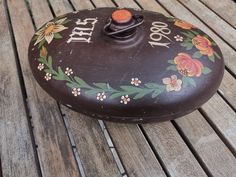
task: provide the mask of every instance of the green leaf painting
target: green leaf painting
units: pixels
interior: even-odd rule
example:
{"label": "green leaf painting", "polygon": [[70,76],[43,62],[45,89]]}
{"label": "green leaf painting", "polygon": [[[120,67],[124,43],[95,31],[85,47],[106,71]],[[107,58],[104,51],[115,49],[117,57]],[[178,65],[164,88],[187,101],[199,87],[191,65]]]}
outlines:
{"label": "green leaf painting", "polygon": [[210,68],[206,67],[205,66],[202,70],[202,73],[205,74],[209,74],[212,70]]}
{"label": "green leaf painting", "polygon": [[214,52],[213,46],[215,46],[216,45],[214,41],[211,41],[207,35],[200,35],[200,33],[198,31],[190,30],[187,32],[181,32],[181,34],[185,36],[184,41],[179,44],[187,50],[191,50],[194,46],[198,51],[195,52],[192,57],[195,58],[200,58],[204,55],[206,55],[210,61],[215,62],[215,58],[221,59],[219,58],[221,58],[217,52],[215,50]]}

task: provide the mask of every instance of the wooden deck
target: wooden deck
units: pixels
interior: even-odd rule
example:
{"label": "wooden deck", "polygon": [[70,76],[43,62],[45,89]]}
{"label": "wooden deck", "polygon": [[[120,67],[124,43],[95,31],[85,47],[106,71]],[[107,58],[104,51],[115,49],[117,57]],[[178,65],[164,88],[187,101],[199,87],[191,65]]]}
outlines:
{"label": "wooden deck", "polygon": [[[236,61],[236,4],[231,0],[137,0],[12,0],[6,1],[0,0],[0,143],[1,176],[6,177],[120,177],[202,177],[206,176],[225,177],[236,177]],[[198,110],[177,120],[156,124],[135,125],[127,124],[121,124],[98,121],[72,111],[59,104],[45,93],[35,81],[30,70],[27,55],[28,44],[35,30],[47,21],[54,17],[71,11],[106,6],[113,6],[139,8],[160,12],[180,18],[190,22],[201,29],[212,37],[220,47],[223,53],[226,65],[224,78],[219,90],[209,101]]]}

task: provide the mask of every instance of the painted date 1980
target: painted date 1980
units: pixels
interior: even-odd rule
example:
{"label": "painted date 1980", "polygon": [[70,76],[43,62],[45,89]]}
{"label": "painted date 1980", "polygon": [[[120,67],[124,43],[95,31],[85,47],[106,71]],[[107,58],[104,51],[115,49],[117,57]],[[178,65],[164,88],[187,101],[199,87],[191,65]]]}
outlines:
{"label": "painted date 1980", "polygon": [[171,30],[169,29],[167,24],[163,22],[157,21],[156,21],[152,23],[152,27],[150,29],[151,33],[149,37],[150,37],[150,41],[148,42],[152,47],[159,46],[170,48],[169,47],[171,39],[166,35],[169,35],[171,32]]}

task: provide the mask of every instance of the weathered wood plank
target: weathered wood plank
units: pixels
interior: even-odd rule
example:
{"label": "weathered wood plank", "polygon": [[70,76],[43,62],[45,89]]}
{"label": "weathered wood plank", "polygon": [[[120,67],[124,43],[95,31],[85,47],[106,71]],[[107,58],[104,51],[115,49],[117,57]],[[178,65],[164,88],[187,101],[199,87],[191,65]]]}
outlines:
{"label": "weathered wood plank", "polygon": [[53,18],[51,14],[50,16],[47,12],[51,10],[50,9],[48,5],[47,0],[41,0],[40,3],[34,0],[28,0],[29,6],[33,16],[36,27],[37,28],[41,27],[42,25]]}
{"label": "weathered wood plank", "polygon": [[72,11],[72,8],[69,2],[67,1],[69,0],[49,0],[53,10],[56,15],[57,16],[62,15],[66,13],[68,13]]}
{"label": "weathered wood plank", "polygon": [[164,123],[154,124],[148,124],[142,125],[151,142],[152,143],[167,169],[170,176],[188,177],[191,176],[200,176],[202,177],[207,175],[205,173],[198,163],[194,158],[192,154],[180,136],[176,131],[172,124],[169,122],[162,122]]}
{"label": "weathered wood plank", "polygon": [[139,6],[134,2],[136,1],[128,0],[114,0],[115,3],[120,7],[132,8],[136,8],[139,9]]}
{"label": "weathered wood plank", "polygon": [[202,2],[210,8],[216,13],[229,23],[236,28],[236,15],[235,17],[236,11],[236,6],[235,2],[232,1],[234,0],[224,0],[223,2],[220,0],[201,0],[201,2]]}
{"label": "weathered wood plank", "polygon": [[236,80],[230,73],[225,70],[224,76],[221,84],[219,90],[220,92],[234,108],[235,110],[236,108]]}
{"label": "weathered wood plank", "polygon": [[71,0],[71,1],[75,8],[76,6],[76,9],[81,9],[79,10],[86,9],[90,9],[94,8],[91,2],[87,0]]}
{"label": "weathered wood plank", "polygon": [[[234,91],[236,87],[236,82],[234,78],[226,71],[225,70],[225,74],[222,83],[220,87],[220,91],[223,96],[234,106],[236,107],[236,92]],[[222,113],[226,112],[228,109],[228,105],[224,101],[220,102],[216,102],[218,101],[214,102],[211,102],[204,104],[208,106],[203,107],[203,110],[207,112],[209,112],[209,108],[212,106],[213,107],[222,107],[226,109],[224,110],[223,111],[222,109],[221,114],[216,113],[219,111],[217,110],[211,109],[212,113],[213,114],[209,114],[209,119],[215,123],[213,124],[218,124],[216,119],[214,115],[222,116],[224,117],[224,115]],[[152,9],[158,11],[162,11],[162,13],[168,16],[169,15],[170,15],[165,9],[155,2],[155,0],[149,0],[149,7],[150,5]],[[217,127],[222,135],[226,135],[228,130],[223,128],[226,126],[220,125],[222,126],[217,126]],[[228,116],[224,118],[233,124],[230,125],[233,127],[235,127],[236,125],[232,119],[232,116]],[[234,140],[234,136],[225,136],[226,140],[232,143],[235,139]],[[139,2],[142,6],[146,6],[147,2],[146,4],[145,0],[139,0]],[[232,111],[234,110],[230,110],[228,111]],[[219,97],[218,95],[215,96]]]}
{"label": "weathered wood plank", "polygon": [[234,73],[236,74],[236,62],[235,58],[236,54],[236,51],[234,50],[228,45],[219,37],[203,23],[197,18],[188,10],[184,7],[178,1],[172,0],[161,0],[157,1],[159,2],[166,8],[175,16],[184,20],[188,21],[194,25],[198,27],[205,32],[219,45],[221,50],[224,57],[226,66]]}
{"label": "weathered wood plank", "polygon": [[223,38],[231,45],[236,49],[236,30],[231,26],[223,20],[213,12],[207,7],[198,0],[190,0],[192,1],[186,0],[178,0],[182,3],[188,8],[197,16],[216,32],[218,34]]}
{"label": "weathered wood plank", "polygon": [[216,134],[215,132],[206,121],[199,112],[196,111],[192,113],[184,117],[185,118],[176,119],[176,121],[181,130],[187,138],[207,168],[213,176],[218,177],[224,177],[235,176],[236,172],[236,159],[233,155],[221,140]]}
{"label": "weathered wood plank", "polygon": [[115,7],[114,3],[110,0],[93,0],[93,2],[96,6],[97,7]]}
{"label": "weathered wood plank", "polygon": [[28,13],[25,2],[24,0],[17,1],[8,1],[9,9],[11,18],[17,47],[21,66],[26,87],[26,91],[28,96],[28,101],[32,117],[32,123],[34,127],[34,132],[36,143],[38,146],[37,150],[42,171],[43,177],[50,177],[55,176],[60,177],[65,177],[67,176],[72,177],[79,176],[79,174],[72,151],[72,150],[60,113],[57,106],[56,102],[37,85],[33,77],[29,66],[27,54],[29,41],[34,32],[32,22]]}
{"label": "weathered wood plank", "polygon": [[148,177],[159,176],[157,177],[166,176],[163,171],[158,161],[152,151],[145,138],[140,130],[137,125],[131,124],[125,125],[127,124],[120,124],[116,123],[106,122],[107,129],[111,136],[114,144],[121,158],[126,170],[127,174],[131,177],[144,177],[142,176]]}
{"label": "weathered wood plank", "polygon": [[[86,176],[89,177],[95,177],[93,176],[100,177],[122,177],[118,169],[111,152],[108,146],[97,120],[95,120],[81,114],[75,112],[61,105],[61,110],[65,115],[65,119],[67,119],[69,126],[69,130],[74,138],[76,147]],[[88,2],[83,1],[79,1],[75,4],[73,4],[77,10],[86,9],[93,7],[91,3],[90,6]],[[72,10],[70,6],[65,10],[64,7],[58,6],[57,5],[57,9],[60,15],[64,13]],[[55,9],[54,4],[52,4],[52,8]],[[76,2],[75,0],[72,2]],[[79,5],[79,7],[76,6]]]}
{"label": "weathered wood plank", "polygon": [[[235,139],[235,136],[227,134],[227,128],[229,132],[230,131],[234,130],[235,124],[235,120],[232,118],[235,117],[233,110],[217,95],[217,97],[221,99],[221,102],[214,102],[216,103],[210,102],[205,104],[206,106],[202,109],[206,112],[209,113],[208,115],[215,124],[216,126],[232,145],[232,143]],[[220,144],[225,151],[222,151],[223,155],[221,153],[220,158],[221,158],[230,163],[230,165],[234,165],[233,155],[231,153],[216,134],[215,133],[209,126],[202,116],[201,119],[196,122],[199,124],[204,123],[201,130],[203,134],[200,135],[195,137],[201,139],[204,133],[206,133],[210,130],[212,132],[212,136],[217,137],[217,142],[215,143],[209,142],[208,149],[209,151],[212,150],[214,151],[214,146]],[[220,107],[224,108],[224,111],[230,111],[231,115],[232,116],[226,118],[228,122],[232,123],[231,127],[225,127],[228,125],[223,122],[219,122],[220,116],[222,116],[222,112],[221,114],[217,113],[217,111],[213,109],[211,109],[211,104],[214,104],[214,107]],[[191,124],[181,124],[181,122],[185,122],[189,116],[185,116],[184,118],[180,119],[177,120],[178,125],[180,125],[182,129],[189,133],[184,135],[188,138],[190,133],[192,133],[193,135]],[[221,162],[217,159],[218,154],[213,154],[212,159],[216,160],[215,164],[207,164],[207,168],[210,168],[210,171],[214,170],[214,168],[218,168],[218,166],[221,166]],[[198,148],[196,153],[200,153],[200,158],[207,156],[207,150],[203,153],[200,152],[204,149]],[[149,5],[154,7],[159,11],[161,7],[160,5],[155,5],[156,3],[157,2],[153,1],[153,5],[149,0]],[[195,117],[200,115],[201,114],[197,111],[196,111],[192,114],[191,119],[196,119]],[[225,168],[220,168],[222,169],[215,173],[213,173],[220,176],[220,172],[224,172]],[[141,5],[145,5],[144,2],[140,2]],[[219,114],[217,118],[213,116],[216,115]],[[233,174],[232,170],[229,174]],[[214,114],[211,113],[214,111]],[[194,148],[197,148],[197,147],[194,146]],[[173,6],[173,10],[174,12],[174,8]],[[166,12],[164,13],[168,15]],[[206,138],[206,142],[207,144],[207,140]],[[217,153],[216,150],[215,153]]]}
{"label": "weathered wood plank", "polygon": [[157,3],[156,4],[155,0],[137,0],[137,1],[144,9],[148,10],[153,11],[164,14],[167,16],[169,16],[168,12],[164,9]]}
{"label": "weathered wood plank", "polygon": [[93,176],[100,177],[120,177],[122,176],[119,171],[117,167],[111,152],[107,144],[106,140],[100,127],[97,120],[91,118],[73,111],[63,106],[62,107],[65,114],[69,124],[69,128],[74,138],[75,142],[85,173],[87,177],[95,177]]}
{"label": "weathered wood plank", "polygon": [[208,118],[209,121],[213,123],[212,124],[216,126],[216,127],[225,138],[231,146],[234,151],[235,155],[236,153],[236,114],[224,101],[218,94],[215,94],[207,103],[202,106],[202,109]]}
{"label": "weathered wood plank", "polygon": [[14,53],[14,48],[13,48],[7,20],[7,16],[3,1],[0,0],[0,39],[1,43],[0,48],[0,59],[1,63],[0,68],[0,108],[0,144],[1,168],[1,172],[0,176],[2,175],[5,177],[39,177],[37,170],[37,166],[30,134],[23,98],[20,85]]}

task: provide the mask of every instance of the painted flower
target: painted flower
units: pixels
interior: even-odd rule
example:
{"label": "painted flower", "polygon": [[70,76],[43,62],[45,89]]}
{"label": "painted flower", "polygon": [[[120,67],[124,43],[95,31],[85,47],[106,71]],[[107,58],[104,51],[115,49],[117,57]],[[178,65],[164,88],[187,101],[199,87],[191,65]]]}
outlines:
{"label": "painted flower", "polygon": [[44,77],[45,80],[47,81],[51,80],[52,76],[52,74],[48,73],[46,73],[46,75]]}
{"label": "painted flower", "polygon": [[97,100],[98,100],[102,101],[106,99],[106,96],[104,92],[100,93],[97,93]]}
{"label": "painted flower", "polygon": [[174,59],[175,64],[177,65],[177,69],[181,75],[187,76],[191,77],[194,76],[199,77],[201,75],[203,67],[202,63],[198,60],[194,59],[191,58],[191,56],[185,53],[179,53]]}
{"label": "painted flower", "polygon": [[178,19],[176,19],[174,25],[175,25],[184,29],[190,29],[195,28],[193,25],[185,21]]}
{"label": "painted flower", "polygon": [[163,78],[162,80],[165,85],[166,85],[166,88],[167,92],[174,91],[179,91],[181,90],[182,80],[176,78],[178,77],[175,75],[173,75],[169,78]]}
{"label": "painted flower", "polygon": [[43,40],[45,39],[46,40],[48,44],[50,44],[54,37],[54,34],[62,31],[68,28],[62,25],[62,23],[67,19],[65,18],[58,20],[55,22],[48,22],[45,26],[34,34],[38,36],[36,41],[34,45],[38,44],[39,43]]}
{"label": "painted flower", "polygon": [[80,91],[82,90],[79,88],[73,88],[72,90],[72,94],[76,97],[82,93]]}
{"label": "painted flower", "polygon": [[198,50],[199,50],[201,54],[205,55],[212,56],[214,51],[213,50],[211,42],[205,37],[200,35],[198,35],[192,39],[193,46],[194,44],[195,46]]}
{"label": "painted flower", "polygon": [[44,68],[44,64],[43,63],[39,63],[39,64],[37,68],[38,70],[42,71]]}
{"label": "painted flower", "polygon": [[72,69],[71,69],[67,67],[65,73],[68,77],[69,76],[73,74],[73,73]]}
{"label": "painted flower", "polygon": [[132,78],[131,80],[131,84],[136,86],[140,86],[138,85],[141,84],[141,80],[140,80],[137,78]]}
{"label": "painted flower", "polygon": [[130,100],[129,96],[128,95],[124,95],[122,96],[121,97],[121,101],[120,102],[124,104],[127,104]]}
{"label": "painted flower", "polygon": [[174,36],[174,37],[176,41],[181,41],[182,42],[183,41],[183,37],[179,35],[178,35]]}

